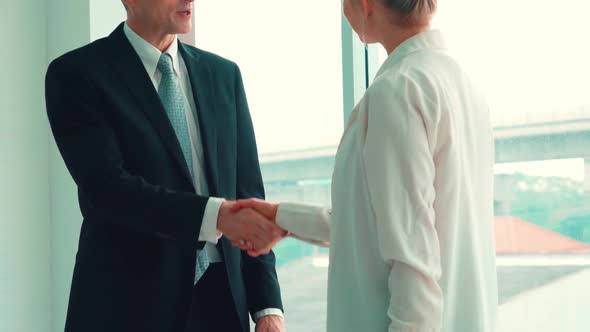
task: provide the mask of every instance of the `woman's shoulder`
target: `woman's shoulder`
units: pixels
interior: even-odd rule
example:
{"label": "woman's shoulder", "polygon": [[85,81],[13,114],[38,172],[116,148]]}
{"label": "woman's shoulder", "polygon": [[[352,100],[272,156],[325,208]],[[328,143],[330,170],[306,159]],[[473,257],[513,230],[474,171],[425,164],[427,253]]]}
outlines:
{"label": "woman's shoulder", "polygon": [[437,118],[434,113],[438,113],[442,92],[435,72],[434,74],[425,69],[418,66],[403,64],[399,66],[388,68],[378,77],[374,81],[369,88],[361,104],[363,109],[362,116],[366,128],[370,127],[369,122],[383,122],[395,127],[399,124],[398,117],[413,113],[425,119]]}
{"label": "woman's shoulder", "polygon": [[427,73],[422,72],[418,69],[414,70],[409,67],[399,67],[395,68],[389,68],[383,72],[380,76],[376,78],[367,90],[366,96],[369,100],[380,99],[400,101],[417,94],[421,94],[422,85],[427,85],[429,80]]}

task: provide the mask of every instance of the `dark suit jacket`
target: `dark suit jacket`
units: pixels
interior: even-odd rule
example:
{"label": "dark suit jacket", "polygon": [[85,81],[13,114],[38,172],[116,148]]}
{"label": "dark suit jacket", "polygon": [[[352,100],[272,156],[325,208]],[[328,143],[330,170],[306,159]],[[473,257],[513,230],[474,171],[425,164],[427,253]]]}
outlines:
{"label": "dark suit jacket", "polygon": [[[79,203],[84,219],[82,225],[71,290],[66,327],[66,331],[92,332],[137,331],[153,331],[164,332],[182,330],[190,303],[193,284],[196,250],[205,246],[198,239],[202,219],[208,198],[196,195],[180,146],[158,96],[141,61],[124,34],[122,23],[111,35],[62,56],[51,63],[46,76],[46,95],[47,111],[52,131],[62,156],[78,188]],[[240,72],[236,64],[208,52],[180,43],[179,50],[186,63],[195,99],[206,161],[206,174],[211,196],[229,198],[264,197],[254,134]],[[227,239],[221,238],[219,246],[228,274],[230,290],[244,330],[248,330],[248,311],[253,312],[266,308],[282,308],[273,253],[254,259],[232,247]]]}

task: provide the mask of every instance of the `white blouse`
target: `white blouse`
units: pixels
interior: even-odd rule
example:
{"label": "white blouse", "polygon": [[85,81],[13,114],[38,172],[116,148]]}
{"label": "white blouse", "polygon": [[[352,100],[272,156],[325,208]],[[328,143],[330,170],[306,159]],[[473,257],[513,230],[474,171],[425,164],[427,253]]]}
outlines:
{"label": "white blouse", "polygon": [[418,34],[402,43],[387,59],[354,111],[337,152],[332,182],[332,210],[302,204],[280,203],[277,215],[277,224],[301,238],[331,245],[328,287],[328,332],[388,331],[429,332],[490,332],[494,330],[497,305],[497,289],[493,219],[493,138],[486,101],[456,62],[448,55],[440,32],[434,30]]}

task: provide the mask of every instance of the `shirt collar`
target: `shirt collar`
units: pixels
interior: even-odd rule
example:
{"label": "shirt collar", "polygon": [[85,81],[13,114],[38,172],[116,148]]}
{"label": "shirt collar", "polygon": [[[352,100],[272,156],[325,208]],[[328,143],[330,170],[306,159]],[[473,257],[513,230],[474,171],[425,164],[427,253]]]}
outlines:
{"label": "shirt collar", "polygon": [[[125,34],[132,46],[140,58],[149,75],[154,75],[156,72],[158,63],[160,58],[163,53],[157,48],[155,47],[140,36],[128,26],[127,22],[124,23],[124,30]],[[169,47],[164,53],[168,53],[172,57],[174,70],[177,75],[179,74],[180,65],[179,61],[178,44],[177,36],[175,36],[174,40]]]}
{"label": "shirt collar", "polygon": [[446,50],[445,42],[441,32],[438,30],[430,30],[428,31],[422,32],[415,35],[401,43],[388,57],[384,62],[377,73],[376,77],[380,76],[386,69],[391,67],[409,54],[427,49],[435,50],[433,49]]}

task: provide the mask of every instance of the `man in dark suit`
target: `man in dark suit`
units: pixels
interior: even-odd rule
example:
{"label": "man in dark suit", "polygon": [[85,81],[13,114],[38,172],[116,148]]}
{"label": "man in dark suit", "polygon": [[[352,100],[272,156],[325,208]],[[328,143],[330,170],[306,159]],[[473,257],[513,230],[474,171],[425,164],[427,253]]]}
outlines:
{"label": "man in dark suit", "polygon": [[[66,332],[130,332],[249,331],[248,311],[257,323],[257,331],[283,331],[282,305],[271,245],[283,236],[279,228],[251,210],[231,212],[232,199],[264,196],[253,129],[239,68],[232,61],[178,42],[176,34],[191,31],[192,0],[123,0],[128,18],[110,36],[63,55],[50,64],[46,78],[46,104],[51,128],[61,154],[78,188],[79,202],[83,218],[66,322]],[[231,241],[248,241],[256,248],[263,248],[267,254],[254,259],[231,245]]]}

